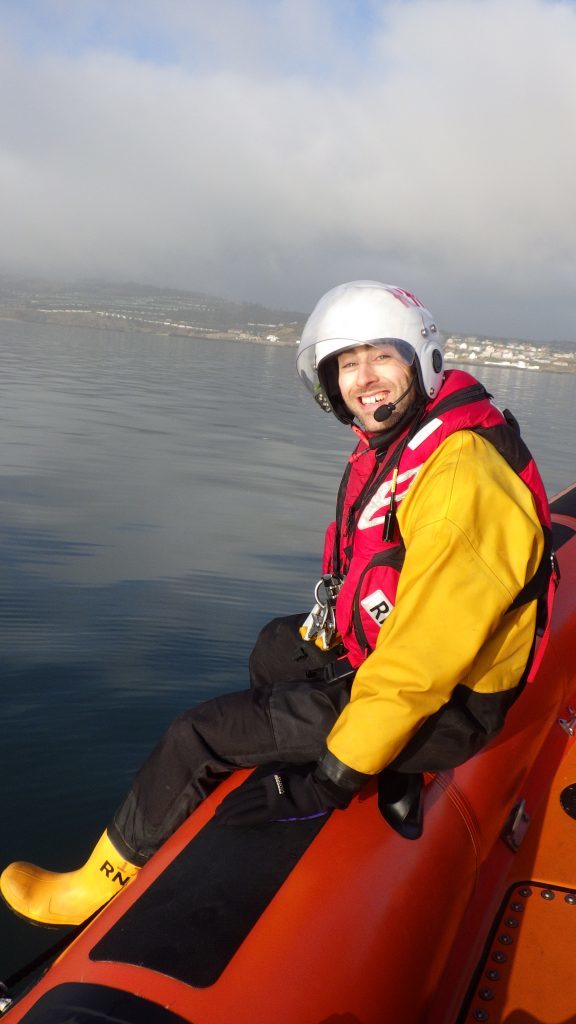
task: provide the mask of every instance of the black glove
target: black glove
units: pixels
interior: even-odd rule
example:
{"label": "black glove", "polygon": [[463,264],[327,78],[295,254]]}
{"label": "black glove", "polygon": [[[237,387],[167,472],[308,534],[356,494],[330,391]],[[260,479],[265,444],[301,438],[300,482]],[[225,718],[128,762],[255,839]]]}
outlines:
{"label": "black glove", "polygon": [[315,766],[308,765],[301,767],[291,766],[247,782],[227,796],[216,810],[216,816],[220,824],[240,826],[276,821],[297,822],[324,815],[333,809],[347,807],[353,795],[327,779],[319,779],[314,772]]}

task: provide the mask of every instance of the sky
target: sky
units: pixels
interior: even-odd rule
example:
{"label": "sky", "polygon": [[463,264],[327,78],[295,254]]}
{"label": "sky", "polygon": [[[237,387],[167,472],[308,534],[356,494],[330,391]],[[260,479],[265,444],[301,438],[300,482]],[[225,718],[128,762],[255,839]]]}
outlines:
{"label": "sky", "polygon": [[369,278],[397,284],[417,294],[447,329],[543,340],[576,341],[576,0],[211,0],[0,0],[0,69],[3,85],[0,106],[0,273],[70,280],[93,277],[187,289],[307,313],[327,289],[346,280]]}

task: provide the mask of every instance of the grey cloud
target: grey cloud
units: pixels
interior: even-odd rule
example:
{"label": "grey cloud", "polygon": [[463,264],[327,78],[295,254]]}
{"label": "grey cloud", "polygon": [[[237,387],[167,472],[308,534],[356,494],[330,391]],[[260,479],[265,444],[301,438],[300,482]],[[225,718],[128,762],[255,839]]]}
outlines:
{"label": "grey cloud", "polygon": [[[13,99],[0,113],[0,206],[6,244],[0,269],[72,276],[91,274],[193,288],[306,311],[326,287],[360,275],[396,281],[421,294],[449,327],[574,340],[576,250],[573,242],[576,87],[576,12],[571,4],[541,0],[429,0],[366,5],[371,15],[347,45],[343,28],[351,4],[338,3],[339,26],[324,2],[272,4],[277,18],[262,16],[262,3],[184,4],[166,3],[164,33],[174,59],[160,64],[114,47],[109,38],[77,53],[25,52],[15,32],[0,45]],[[148,0],[138,6],[140,40],[152,32],[157,5]],[[119,38],[133,7],[124,1],[117,7]],[[193,54],[204,40],[211,60],[196,61]]]}

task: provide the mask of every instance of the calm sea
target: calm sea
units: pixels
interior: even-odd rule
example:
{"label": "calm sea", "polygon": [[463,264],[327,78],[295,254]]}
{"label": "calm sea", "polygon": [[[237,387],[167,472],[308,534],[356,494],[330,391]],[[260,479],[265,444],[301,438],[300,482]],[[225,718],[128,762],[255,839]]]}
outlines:
{"label": "calm sea", "polygon": [[[336,488],[352,439],[348,430],[318,409],[295,377],[294,349],[72,329],[0,321],[0,497],[0,628],[2,663],[0,867],[19,857],[56,869],[76,868],[99,836],[139,764],[171,719],[188,705],[246,684],[245,661],[258,630],[271,616],[308,608],[317,576],[324,527],[332,515]],[[575,377],[489,367],[478,374],[500,404],[515,411],[552,495],[576,479],[576,433],[573,428]],[[0,905],[0,980],[54,941],[54,932],[29,927]]]}

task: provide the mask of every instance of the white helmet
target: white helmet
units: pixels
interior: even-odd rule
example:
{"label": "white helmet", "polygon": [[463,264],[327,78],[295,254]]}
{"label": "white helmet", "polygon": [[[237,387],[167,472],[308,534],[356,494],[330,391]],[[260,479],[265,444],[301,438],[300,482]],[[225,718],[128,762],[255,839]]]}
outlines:
{"label": "white helmet", "polygon": [[342,422],[349,423],[354,419],[344,404],[339,389],[332,356],[359,345],[393,343],[406,363],[415,366],[420,391],[426,399],[434,398],[440,389],[443,378],[443,339],[429,310],[425,308],[415,296],[401,288],[374,281],[362,280],[343,284],[329,291],[321,298],[305,324],[297,356],[297,371],[305,384],[325,411],[332,411]]}

